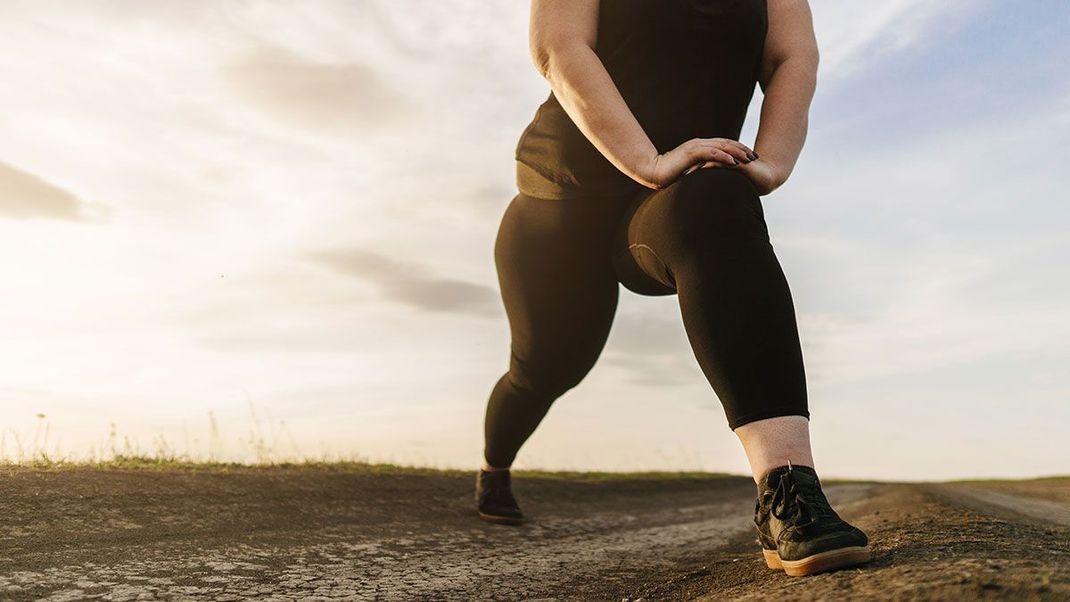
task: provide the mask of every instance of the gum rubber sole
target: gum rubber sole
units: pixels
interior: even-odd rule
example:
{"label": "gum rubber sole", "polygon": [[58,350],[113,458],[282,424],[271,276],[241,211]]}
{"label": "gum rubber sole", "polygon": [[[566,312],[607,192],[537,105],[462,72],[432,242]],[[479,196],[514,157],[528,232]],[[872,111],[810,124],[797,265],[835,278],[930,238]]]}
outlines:
{"label": "gum rubber sole", "polygon": [[482,520],[499,524],[518,525],[524,522],[524,518],[518,518],[503,516],[488,514],[479,511],[479,515]]}
{"label": "gum rubber sole", "polygon": [[768,567],[772,569],[782,569],[790,576],[804,576],[863,563],[871,559],[871,553],[868,546],[855,546],[836,549],[812,555],[803,559],[792,561],[782,560],[776,550],[763,549],[763,556]]}

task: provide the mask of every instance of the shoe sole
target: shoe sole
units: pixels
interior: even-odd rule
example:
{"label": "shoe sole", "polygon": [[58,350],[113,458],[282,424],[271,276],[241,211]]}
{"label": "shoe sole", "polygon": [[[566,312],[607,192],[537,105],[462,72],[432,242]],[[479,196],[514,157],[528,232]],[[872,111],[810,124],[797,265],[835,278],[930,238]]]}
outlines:
{"label": "shoe sole", "polygon": [[779,557],[777,550],[763,549],[763,556],[768,567],[772,569],[782,569],[790,576],[804,576],[863,563],[871,559],[871,552],[868,546],[846,547],[819,553],[795,561],[783,560]]}
{"label": "shoe sole", "polygon": [[480,512],[479,513],[480,518],[485,521],[499,524],[518,525],[524,522],[524,518],[519,518],[495,515],[487,514]]}

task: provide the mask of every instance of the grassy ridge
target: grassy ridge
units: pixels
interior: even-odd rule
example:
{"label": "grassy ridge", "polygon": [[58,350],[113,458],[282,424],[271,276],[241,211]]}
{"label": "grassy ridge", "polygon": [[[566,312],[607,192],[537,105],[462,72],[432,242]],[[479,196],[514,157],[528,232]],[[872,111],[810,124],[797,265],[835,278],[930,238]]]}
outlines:
{"label": "grassy ridge", "polygon": [[1000,479],[996,478],[974,479],[958,479],[947,482],[962,484],[975,484],[979,485],[1003,483],[1009,482],[1024,483],[1043,483],[1047,482],[1056,483],[1060,483],[1066,481],[1070,481],[1070,475],[1051,475],[1051,476],[1017,479]]}
{"label": "grassy ridge", "polygon": [[[190,460],[170,457],[138,456],[123,456],[119,455],[105,460],[53,460],[43,457],[21,462],[0,461],[0,470],[83,470],[88,469],[105,470],[208,471],[317,470],[374,474],[399,474],[453,476],[465,476],[474,475],[475,469],[439,468],[394,464],[353,459],[319,459],[311,458],[299,461],[245,463],[235,462]],[[557,471],[513,469],[513,474],[518,476],[544,478],[599,480],[636,479],[692,479],[715,478],[743,478],[743,475],[695,471],[645,471],[623,472],[593,471]]]}
{"label": "grassy ridge", "polygon": [[[309,458],[297,461],[275,461],[248,463],[207,460],[194,460],[170,456],[130,455],[117,455],[105,460],[55,460],[44,456],[22,461],[0,460],[0,470],[7,472],[25,470],[114,470],[243,472],[281,470],[313,470],[369,474],[396,474],[450,476],[474,476],[475,467],[462,469],[406,465],[346,458]],[[749,476],[729,473],[694,471],[633,471],[627,472],[521,469],[513,469],[512,473],[518,477],[596,481],[639,479],[688,479],[749,478]],[[961,479],[942,481],[949,483],[982,485],[1004,483],[1061,483],[1070,481],[1070,475],[1054,475],[1024,479]],[[827,479],[828,482],[875,482],[870,480],[843,479]]]}

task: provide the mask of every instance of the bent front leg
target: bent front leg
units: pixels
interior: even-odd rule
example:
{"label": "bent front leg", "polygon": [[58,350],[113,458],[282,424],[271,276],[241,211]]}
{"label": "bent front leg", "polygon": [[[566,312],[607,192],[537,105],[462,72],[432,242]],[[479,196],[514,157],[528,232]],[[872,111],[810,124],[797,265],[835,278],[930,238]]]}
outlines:
{"label": "bent front leg", "polygon": [[628,248],[637,265],[649,278],[650,294],[662,294],[653,289],[675,290],[687,336],[697,360],[721,402],[731,428],[765,418],[790,415],[809,417],[804,365],[794,307],[787,280],[772,247],[758,191],[744,174],[728,168],[700,169],[642,200],[626,223]]}

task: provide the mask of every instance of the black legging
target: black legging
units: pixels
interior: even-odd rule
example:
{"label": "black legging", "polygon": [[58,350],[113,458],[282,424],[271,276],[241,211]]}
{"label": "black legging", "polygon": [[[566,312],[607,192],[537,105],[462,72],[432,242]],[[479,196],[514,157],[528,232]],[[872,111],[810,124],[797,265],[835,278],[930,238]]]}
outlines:
{"label": "black legging", "polygon": [[509,467],[552,403],[586,376],[604,347],[615,314],[620,284],[641,295],[677,294],[684,328],[698,362],[721,402],[731,428],[760,419],[785,415],[809,416],[804,368],[795,314],[789,287],[770,242],[759,193],[746,175],[729,167],[699,169],[660,190],[644,189],[635,196],[550,200],[519,193],[506,207],[493,249],[500,287],[511,330],[510,368],[493,387],[485,414],[485,457],[490,466]]}

